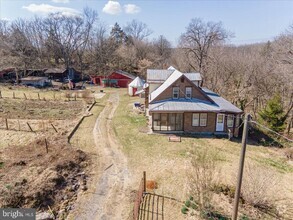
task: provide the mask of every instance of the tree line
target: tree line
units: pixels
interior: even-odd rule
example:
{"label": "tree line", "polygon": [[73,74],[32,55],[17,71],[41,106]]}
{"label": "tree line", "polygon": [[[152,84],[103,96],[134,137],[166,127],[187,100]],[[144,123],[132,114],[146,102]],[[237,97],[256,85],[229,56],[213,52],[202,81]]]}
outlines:
{"label": "tree line", "polygon": [[22,69],[40,69],[48,67],[73,67],[84,73],[89,74],[103,75],[108,74],[111,70],[120,69],[145,77],[147,68],[162,69],[171,65],[183,72],[200,72],[203,77],[205,86],[226,98],[243,110],[249,110],[256,120],[266,108],[271,108],[265,112],[274,111],[268,104],[272,104],[272,100],[281,105],[282,113],[279,119],[287,122],[287,132],[292,124],[293,88],[293,24],[273,40],[265,43],[237,46],[229,44],[229,40],[233,37],[233,33],[226,30],[221,22],[206,22],[201,19],[193,18],[187,26],[185,32],[181,34],[178,45],[172,46],[166,37],[162,35],[150,41],[152,31],[146,24],[137,20],[130,21],[124,28],[117,23],[112,27],[110,33],[105,25],[99,20],[97,12],[89,8],[85,8],[81,16],[66,16],[59,13],[53,14],[46,17],[37,17],[28,20],[18,19],[11,22],[0,20],[0,69],[11,67]]}

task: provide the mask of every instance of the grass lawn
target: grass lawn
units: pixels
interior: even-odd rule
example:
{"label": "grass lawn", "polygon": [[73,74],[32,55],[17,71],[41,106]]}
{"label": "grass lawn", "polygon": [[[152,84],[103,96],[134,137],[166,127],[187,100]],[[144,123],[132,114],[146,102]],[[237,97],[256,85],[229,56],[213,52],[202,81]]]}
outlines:
{"label": "grass lawn", "polygon": [[[219,167],[221,170],[221,176],[220,181],[225,184],[230,184],[235,185],[235,178],[238,167],[241,144],[239,140],[234,142],[224,139],[197,137],[183,137],[181,142],[168,142],[168,135],[151,134],[147,134],[146,130],[147,120],[143,114],[139,114],[133,110],[133,103],[139,101],[143,104],[144,100],[137,97],[129,97],[125,92],[121,92],[120,97],[120,103],[113,120],[113,128],[128,158],[129,166],[133,173],[138,183],[141,177],[143,171],[147,171],[147,179],[156,180],[159,186],[155,191],[158,194],[175,198],[181,201],[185,200],[188,196],[188,181],[187,174],[189,171],[191,151],[196,148],[213,149],[218,151]],[[270,148],[252,145],[247,145],[246,163],[257,164],[269,170],[279,176],[279,186],[287,192],[286,196],[293,199],[292,186],[290,184],[292,180],[293,167],[282,153],[282,149]],[[169,211],[177,215],[176,219],[184,219],[184,216],[180,215],[180,205],[179,210],[174,211],[174,209]]]}
{"label": "grass lawn", "polygon": [[88,117],[85,117],[84,119],[75,133],[71,139],[71,143],[75,146],[77,146],[83,150],[83,151],[91,153],[96,153],[95,148],[95,144],[93,136],[93,129],[95,125],[96,121],[97,118],[106,105],[107,100],[109,96],[109,93],[106,93],[103,98],[96,100],[96,103],[91,110],[92,115]]}

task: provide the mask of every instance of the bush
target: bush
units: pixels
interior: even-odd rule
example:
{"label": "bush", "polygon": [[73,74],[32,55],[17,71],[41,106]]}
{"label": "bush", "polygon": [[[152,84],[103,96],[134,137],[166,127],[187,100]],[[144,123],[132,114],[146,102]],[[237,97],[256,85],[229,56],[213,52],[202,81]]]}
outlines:
{"label": "bush", "polygon": [[192,154],[191,162],[192,166],[190,170],[189,176],[189,180],[190,184],[189,186],[190,194],[195,196],[194,200],[199,206],[199,210],[203,210],[210,207],[210,203],[212,196],[212,189],[216,182],[217,177],[219,173],[217,169],[216,164],[219,158],[218,156],[218,152],[207,149],[196,149]]}
{"label": "bush", "polygon": [[260,210],[267,212],[275,212],[277,215],[276,210],[277,202],[284,198],[280,198],[281,192],[277,188],[277,184],[279,184],[278,177],[276,173],[271,171],[270,170],[260,166],[254,165],[248,163],[245,167],[245,170],[242,184],[241,195],[245,202]]}

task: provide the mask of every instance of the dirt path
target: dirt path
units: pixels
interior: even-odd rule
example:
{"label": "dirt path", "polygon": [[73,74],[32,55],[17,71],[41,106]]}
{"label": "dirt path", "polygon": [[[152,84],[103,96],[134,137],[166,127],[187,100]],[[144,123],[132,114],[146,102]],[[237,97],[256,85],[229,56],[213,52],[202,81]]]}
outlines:
{"label": "dirt path", "polygon": [[95,127],[93,131],[96,146],[98,150],[99,158],[99,164],[97,173],[99,176],[98,181],[96,184],[96,189],[87,203],[83,211],[80,215],[75,217],[75,219],[82,220],[103,220],[128,219],[130,212],[130,197],[129,186],[131,178],[127,168],[127,160],[120,148],[114,136],[113,130],[111,128],[111,121],[116,109],[119,104],[119,93],[117,92],[110,95],[108,102],[96,121]]}

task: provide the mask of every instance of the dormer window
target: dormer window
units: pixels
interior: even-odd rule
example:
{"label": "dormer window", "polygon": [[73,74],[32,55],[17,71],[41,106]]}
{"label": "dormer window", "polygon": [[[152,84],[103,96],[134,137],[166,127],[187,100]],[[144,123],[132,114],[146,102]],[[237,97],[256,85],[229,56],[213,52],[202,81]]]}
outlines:
{"label": "dormer window", "polygon": [[173,87],[173,97],[174,99],[178,99],[179,97],[179,87]]}
{"label": "dormer window", "polygon": [[187,99],[191,99],[192,97],[192,87],[186,87],[185,90],[185,96]]}

